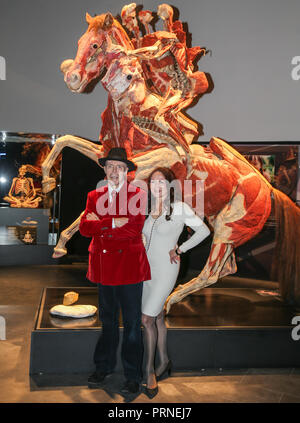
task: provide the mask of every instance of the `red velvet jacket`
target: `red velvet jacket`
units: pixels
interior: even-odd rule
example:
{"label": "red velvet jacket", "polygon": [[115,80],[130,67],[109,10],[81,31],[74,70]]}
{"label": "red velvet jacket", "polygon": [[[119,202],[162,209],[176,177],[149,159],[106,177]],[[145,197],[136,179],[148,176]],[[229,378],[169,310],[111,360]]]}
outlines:
{"label": "red velvet jacket", "polygon": [[[125,181],[116,197],[116,201],[110,206],[108,200],[108,185],[88,193],[86,208],[80,223],[79,230],[82,235],[88,237],[93,237],[89,247],[89,265],[87,274],[87,278],[93,282],[105,285],[121,285],[137,283],[146,280],[151,279],[150,267],[148,262],[146,252],[142,240],[142,230],[145,218],[144,213],[147,201],[147,196],[146,192]],[[115,217],[128,217],[128,223],[119,228],[112,228],[112,219]],[[93,212],[101,219],[99,221],[95,220],[86,220],[86,214]],[[132,208],[138,199],[137,205],[141,206],[138,215]]]}

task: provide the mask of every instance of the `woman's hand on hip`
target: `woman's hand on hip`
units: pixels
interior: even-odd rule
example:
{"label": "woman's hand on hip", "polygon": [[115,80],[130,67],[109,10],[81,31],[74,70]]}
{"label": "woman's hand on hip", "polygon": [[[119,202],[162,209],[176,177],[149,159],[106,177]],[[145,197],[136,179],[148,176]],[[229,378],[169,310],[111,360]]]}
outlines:
{"label": "woman's hand on hip", "polygon": [[180,257],[176,252],[176,246],[175,248],[169,251],[170,258],[170,262],[173,263],[181,262],[180,261]]}

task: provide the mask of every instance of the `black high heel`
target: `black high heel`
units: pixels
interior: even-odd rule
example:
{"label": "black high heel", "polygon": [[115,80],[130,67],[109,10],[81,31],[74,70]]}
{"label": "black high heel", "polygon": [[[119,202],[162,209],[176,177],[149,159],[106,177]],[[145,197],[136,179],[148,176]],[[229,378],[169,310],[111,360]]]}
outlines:
{"label": "black high heel", "polygon": [[157,395],[158,391],[158,386],[154,387],[156,388],[149,388],[147,387],[145,388],[146,394],[147,395],[149,399],[152,399]]}
{"label": "black high heel", "polygon": [[[151,399],[153,398],[157,395],[158,391],[158,387],[157,385],[153,388],[149,388],[146,383],[145,389],[146,393],[146,394],[150,400]],[[153,375],[155,379],[156,384],[157,382],[156,377],[154,373]],[[148,380],[147,381],[148,383]]]}
{"label": "black high heel", "polygon": [[169,360],[165,368],[161,374],[156,376],[156,378],[157,382],[165,379],[170,376],[172,368],[172,364],[171,360]]}

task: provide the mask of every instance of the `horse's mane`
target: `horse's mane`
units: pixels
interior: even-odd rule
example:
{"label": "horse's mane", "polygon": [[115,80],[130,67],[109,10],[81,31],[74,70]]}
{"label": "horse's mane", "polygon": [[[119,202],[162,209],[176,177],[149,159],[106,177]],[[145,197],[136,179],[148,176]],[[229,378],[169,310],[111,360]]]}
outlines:
{"label": "horse's mane", "polygon": [[94,17],[89,17],[88,23],[89,23],[87,32],[94,31],[96,32],[100,30],[107,31],[107,32],[114,29],[116,30],[115,35],[118,33],[120,34],[117,36],[119,43],[122,39],[121,45],[125,43],[128,47],[133,48],[129,37],[126,31],[117,19],[115,19],[109,12],[104,14],[98,15]]}

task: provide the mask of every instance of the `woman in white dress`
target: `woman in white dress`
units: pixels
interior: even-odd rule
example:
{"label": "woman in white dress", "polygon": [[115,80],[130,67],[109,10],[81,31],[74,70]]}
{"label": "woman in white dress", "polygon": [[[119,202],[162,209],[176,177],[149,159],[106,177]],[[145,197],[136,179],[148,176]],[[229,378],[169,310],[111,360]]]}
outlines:
{"label": "woman in white dress", "polygon": [[[153,170],[149,177],[149,214],[144,224],[143,231],[146,242],[145,246],[151,270],[151,280],[144,281],[142,301],[142,323],[144,327],[145,350],[146,356],[146,376],[147,380],[146,393],[152,399],[158,392],[157,382],[171,372],[171,362],[168,357],[167,350],[167,330],[164,318],[164,305],[167,298],[173,289],[178,276],[180,265],[180,255],[198,244],[209,235],[210,231],[200,217],[196,215],[189,205],[180,201],[174,201],[174,189],[170,187],[170,183],[176,179],[171,169],[161,167]],[[185,225],[191,227],[195,232],[190,238],[179,246],[177,244],[178,239]],[[154,361],[156,349],[159,357],[159,366],[154,371]]]}

